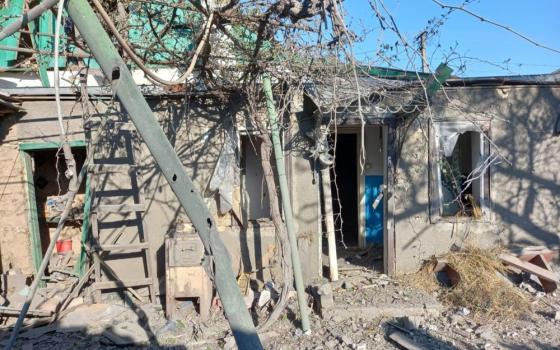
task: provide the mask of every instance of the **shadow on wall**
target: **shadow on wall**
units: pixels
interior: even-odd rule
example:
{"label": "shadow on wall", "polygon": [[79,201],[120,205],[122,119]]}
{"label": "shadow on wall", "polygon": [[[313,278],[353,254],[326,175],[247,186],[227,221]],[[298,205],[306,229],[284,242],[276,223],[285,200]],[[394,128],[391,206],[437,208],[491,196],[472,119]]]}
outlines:
{"label": "shadow on wall", "polygon": [[[231,124],[241,115],[242,102],[234,99],[226,103],[211,99],[203,100],[188,99],[175,101],[161,101],[151,106],[157,116],[166,135],[186,169],[189,175],[202,195],[211,212],[215,214],[217,205],[214,193],[207,193],[207,187],[224,143],[226,133]],[[146,170],[143,176],[143,182],[146,189],[146,198],[148,222],[148,234],[155,232],[174,232],[177,222],[189,220],[187,216],[147,149],[142,150],[142,163]],[[157,250],[157,273],[160,277],[165,274],[165,252],[162,248]],[[254,243],[243,240],[241,250],[246,256],[242,257],[243,261],[249,261],[249,252],[256,252],[251,245]],[[255,248],[259,244],[255,238]],[[259,236],[257,231],[254,236]]]}
{"label": "shadow on wall", "polygon": [[491,138],[496,147],[492,147],[492,151],[499,152],[506,160],[491,168],[490,193],[490,210],[493,217],[490,222],[477,222],[473,219],[464,225],[455,225],[442,223],[430,224],[428,190],[429,172],[427,160],[428,150],[426,123],[417,121],[409,134],[400,160],[396,185],[397,206],[396,221],[401,224],[400,230],[406,226],[411,233],[397,232],[402,237],[410,237],[402,241],[401,250],[429,245],[436,233],[441,246],[449,247],[453,243],[457,231],[486,233],[493,232],[495,241],[499,241],[508,246],[516,245],[543,244],[556,247],[559,242],[560,210],[560,138],[555,132],[560,104],[560,89],[552,87],[524,86],[512,86],[500,88],[484,88],[478,87],[454,89],[448,89],[447,93],[453,102],[460,101],[460,110],[442,98],[435,101],[433,106],[434,114],[439,117],[473,120],[479,119],[482,115],[492,118],[491,129]]}
{"label": "shadow on wall", "polygon": [[6,139],[10,133],[10,131],[19,121],[25,114],[25,112],[19,112],[17,113],[13,113],[8,115],[1,118],[0,119],[0,143],[5,143]]}

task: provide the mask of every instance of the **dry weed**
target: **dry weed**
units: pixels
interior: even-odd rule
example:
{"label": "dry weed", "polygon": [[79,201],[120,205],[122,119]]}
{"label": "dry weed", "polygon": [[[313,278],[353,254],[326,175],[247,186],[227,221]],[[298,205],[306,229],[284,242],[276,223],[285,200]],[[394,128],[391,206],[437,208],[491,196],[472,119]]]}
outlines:
{"label": "dry weed", "polygon": [[[449,305],[460,307],[465,307],[472,311],[478,316],[505,319],[519,318],[528,313],[531,309],[530,303],[526,296],[516,287],[505,281],[502,274],[506,269],[498,258],[501,248],[484,249],[469,245],[464,250],[447,254],[438,259],[434,258],[425,263],[419,272],[404,277],[405,281],[411,285],[429,292],[439,291],[441,301]],[[443,286],[437,280],[434,271],[437,260],[446,261],[450,267],[457,271],[461,278],[458,284],[451,288]]]}

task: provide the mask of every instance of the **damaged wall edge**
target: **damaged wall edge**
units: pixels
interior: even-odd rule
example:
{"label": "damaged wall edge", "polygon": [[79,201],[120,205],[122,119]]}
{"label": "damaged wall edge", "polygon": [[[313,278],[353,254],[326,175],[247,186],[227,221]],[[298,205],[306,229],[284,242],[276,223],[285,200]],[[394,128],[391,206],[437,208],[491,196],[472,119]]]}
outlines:
{"label": "damaged wall edge", "polygon": [[262,347],[252,320],[241,295],[233,272],[229,255],[223,242],[217,233],[217,226],[201,196],[195,188],[176,153],[154,117],[152,112],[135,83],[130,72],[86,0],[70,0],[67,5],[67,11],[99,63],[105,75],[112,78],[112,86],[117,97],[127,112],[178,199],[192,222],[204,244],[207,253],[213,257],[215,267],[214,282],[239,349],[261,349]]}

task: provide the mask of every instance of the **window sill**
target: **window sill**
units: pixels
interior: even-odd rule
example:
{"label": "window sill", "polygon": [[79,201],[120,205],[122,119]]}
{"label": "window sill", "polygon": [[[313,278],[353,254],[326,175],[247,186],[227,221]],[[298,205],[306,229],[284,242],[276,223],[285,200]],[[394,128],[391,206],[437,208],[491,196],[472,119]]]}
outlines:
{"label": "window sill", "polygon": [[447,217],[437,215],[439,216],[431,216],[429,221],[433,224],[440,223],[471,223],[490,224],[494,222],[494,221],[491,215],[483,215],[483,217],[479,218],[470,217],[466,216],[456,217]]}

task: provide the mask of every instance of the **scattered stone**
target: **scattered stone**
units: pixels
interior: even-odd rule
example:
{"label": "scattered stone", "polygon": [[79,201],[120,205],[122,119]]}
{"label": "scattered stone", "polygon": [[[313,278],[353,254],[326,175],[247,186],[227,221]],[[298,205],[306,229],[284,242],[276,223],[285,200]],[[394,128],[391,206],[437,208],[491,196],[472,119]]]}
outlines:
{"label": "scattered stone", "polygon": [[459,310],[459,314],[463,316],[467,316],[471,313],[469,309],[465,307],[461,307]]}
{"label": "scattered stone", "polygon": [[110,340],[116,345],[122,346],[127,345],[146,345],[149,341],[149,337],[146,332],[141,326],[136,323],[129,322],[125,322],[105,329],[102,334],[104,336]]}
{"label": "scattered stone", "polygon": [[325,344],[329,349],[333,349],[340,343],[337,340],[333,339],[330,340],[325,343]]}
{"label": "scattered stone", "polygon": [[487,329],[477,335],[484,340],[488,342],[494,342],[494,344],[497,340],[497,338],[494,332],[490,329]]}
{"label": "scattered stone", "polygon": [[367,344],[365,343],[360,343],[358,344],[354,344],[353,349],[356,350],[367,350]]}
{"label": "scattered stone", "polygon": [[265,289],[260,292],[257,304],[259,308],[261,308],[268,304],[270,302],[271,298],[271,292],[267,289]]}
{"label": "scattered stone", "polygon": [[[320,286],[317,290],[318,296],[319,294],[319,299],[321,310],[329,309],[334,307],[334,299],[332,289],[329,283]],[[324,312],[321,313],[324,314]]]}
{"label": "scattered stone", "polygon": [[532,286],[528,283],[527,282],[523,282],[521,283],[520,283],[519,287],[524,290],[532,294],[536,294],[537,292],[537,290]]}
{"label": "scattered stone", "polygon": [[560,310],[556,310],[558,311],[555,311],[554,319],[556,320],[560,320]]}
{"label": "scattered stone", "polygon": [[448,316],[448,319],[452,325],[459,324],[457,323],[462,323],[464,320],[462,315],[456,314],[450,314],[452,315]]}
{"label": "scattered stone", "polygon": [[405,316],[402,320],[403,327],[404,327],[409,330],[416,330],[420,328],[422,323],[424,320],[424,318],[420,316]]}

